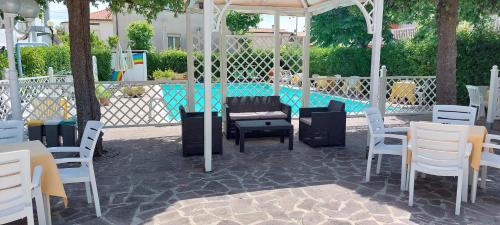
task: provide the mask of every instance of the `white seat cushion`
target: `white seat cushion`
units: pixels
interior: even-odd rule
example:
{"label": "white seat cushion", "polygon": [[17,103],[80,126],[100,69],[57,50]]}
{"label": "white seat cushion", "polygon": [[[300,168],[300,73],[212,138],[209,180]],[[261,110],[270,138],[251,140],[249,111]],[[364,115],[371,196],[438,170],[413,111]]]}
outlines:
{"label": "white seat cushion", "polygon": [[234,113],[229,113],[231,120],[251,120],[270,119],[286,119],[287,115],[284,113],[280,111],[267,111],[265,112],[250,112]]}
{"label": "white seat cushion", "polygon": [[312,118],[310,117],[303,117],[299,119],[299,121],[304,123],[310,126],[311,126],[312,122]]}
{"label": "white seat cushion", "polygon": [[268,111],[264,112],[256,112],[257,116],[258,114],[259,119],[286,119],[287,117],[288,116],[284,113],[280,111]]}
{"label": "white seat cushion", "polygon": [[229,115],[231,120],[246,120],[259,119],[259,115],[257,113],[253,112],[244,112],[242,113],[230,113]]}
{"label": "white seat cushion", "polygon": [[74,183],[85,182],[90,181],[89,170],[87,167],[79,167],[75,168],[63,168],[59,169],[60,176],[63,183]]}

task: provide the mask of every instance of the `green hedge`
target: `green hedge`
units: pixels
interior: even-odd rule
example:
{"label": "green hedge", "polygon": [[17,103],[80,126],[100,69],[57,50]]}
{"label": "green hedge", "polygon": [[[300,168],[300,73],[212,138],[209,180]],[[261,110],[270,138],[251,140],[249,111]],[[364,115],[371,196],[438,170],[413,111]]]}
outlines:
{"label": "green hedge", "polygon": [[[459,104],[468,102],[465,84],[480,85],[485,85],[489,83],[490,70],[492,65],[500,65],[500,59],[497,54],[500,50],[500,33],[484,31],[477,32],[459,31],[457,37],[457,48],[458,52],[457,65],[457,87]],[[382,47],[381,64],[387,66],[389,76],[435,76],[437,41],[431,38],[427,39],[391,42]],[[315,47],[311,48],[311,57],[310,64],[311,74],[315,74],[332,76],[336,74],[347,76],[353,75],[364,76],[369,76],[370,72],[371,50],[367,48],[361,48],[337,46],[338,47],[323,48]],[[53,67],[55,71],[70,71],[69,48],[64,46],[53,46],[51,47],[24,47],[21,52],[23,59],[23,71],[26,76],[40,76],[45,75],[48,67]],[[187,69],[187,53],[180,50],[168,50],[161,52],[147,52],[148,78],[152,80],[152,73],[157,70],[172,70],[177,73],[185,73]],[[260,75],[266,75],[273,65],[273,61],[265,63],[264,59],[272,60],[272,50],[257,49],[252,51],[242,51],[233,53],[229,57],[228,64],[239,65],[255,65]],[[99,80],[111,80],[111,51],[106,48],[92,49],[92,53],[98,58]],[[300,48],[286,47],[281,50],[283,60],[300,60]],[[194,52],[195,67],[200,67],[199,62],[203,62],[203,55],[199,52]],[[4,51],[0,56],[0,67],[7,67],[6,53]],[[213,71],[217,71],[214,66],[219,64],[218,53],[213,53],[212,58],[214,65]],[[257,61],[249,61],[248,58],[257,59]],[[198,77],[202,75],[196,72],[194,76]],[[218,71],[214,76],[219,76]],[[298,68],[290,68],[294,71]]]}
{"label": "green hedge", "polygon": [[47,47],[23,47],[21,50],[22,68],[24,76],[27,77],[46,76],[47,74],[46,60],[45,55],[46,57],[45,51]]}
{"label": "green hedge", "polygon": [[187,52],[180,50],[167,50],[159,53],[155,51],[147,53],[148,79],[153,79],[152,75],[154,71],[160,70],[161,71],[172,70],[177,73],[183,73],[187,72]]}
{"label": "green hedge", "polygon": [[43,47],[41,48],[45,50],[45,64],[44,68],[48,70],[48,67],[52,67],[55,72],[62,71],[71,71],[70,58],[70,51],[68,46],[52,46],[50,47]]}
{"label": "green hedge", "polygon": [[[61,46],[52,46],[48,47],[44,46],[26,47],[21,48],[22,66],[24,77],[46,76],[48,68],[52,67],[56,73],[61,71],[66,72],[71,71],[70,54],[70,50],[68,46],[65,45]],[[106,81],[110,80],[112,71],[111,66],[111,50],[104,48],[96,48],[92,50],[92,54],[96,56],[99,75],[99,79],[102,81]],[[7,68],[8,66],[6,52],[3,52],[0,56],[0,68]],[[3,69],[0,74],[3,75]]]}
{"label": "green hedge", "polygon": [[110,50],[106,48],[101,48],[97,49],[92,49],[92,55],[96,56],[97,61],[97,65],[98,75],[99,81],[110,81],[112,77],[112,55],[111,50]]}
{"label": "green hedge", "polygon": [[7,55],[6,51],[2,51],[4,52],[0,53],[0,78],[2,79],[6,78],[3,76],[5,76],[4,72],[4,68],[8,68],[8,62]]}

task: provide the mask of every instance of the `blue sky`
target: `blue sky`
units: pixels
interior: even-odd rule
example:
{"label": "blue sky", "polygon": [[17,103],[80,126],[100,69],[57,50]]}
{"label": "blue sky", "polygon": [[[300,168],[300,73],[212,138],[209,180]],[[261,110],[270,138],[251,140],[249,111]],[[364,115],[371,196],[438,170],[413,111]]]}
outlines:
{"label": "blue sky", "polygon": [[[68,20],[67,9],[65,5],[61,3],[50,3],[50,16],[53,21],[57,25],[62,22]],[[296,27],[296,19],[297,18],[293,17],[284,16],[280,18],[281,28],[290,31],[294,31]],[[257,27],[264,28],[271,28],[274,23],[274,17],[271,15],[262,15],[262,20]],[[303,17],[299,17],[297,27],[299,32],[304,31],[304,25],[305,21]],[[99,4],[98,7],[91,6],[90,12],[92,12],[100,10],[106,8],[106,4]]]}

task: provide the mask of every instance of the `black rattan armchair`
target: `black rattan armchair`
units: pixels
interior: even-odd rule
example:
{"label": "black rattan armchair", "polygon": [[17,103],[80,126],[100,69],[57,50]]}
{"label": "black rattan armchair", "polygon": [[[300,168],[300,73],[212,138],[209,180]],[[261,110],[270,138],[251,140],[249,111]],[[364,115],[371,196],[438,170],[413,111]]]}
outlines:
{"label": "black rattan armchair", "polygon": [[328,107],[306,108],[299,108],[299,140],[313,147],[330,146],[345,146],[346,120],[345,103],[333,100],[330,100]]}
{"label": "black rattan armchair", "polygon": [[[181,117],[182,129],[182,149],[184,157],[196,155],[204,155],[204,116],[203,112],[186,112],[184,107],[180,105],[179,109]],[[212,154],[223,154],[222,139],[222,118],[218,116],[217,112],[212,112]]]}

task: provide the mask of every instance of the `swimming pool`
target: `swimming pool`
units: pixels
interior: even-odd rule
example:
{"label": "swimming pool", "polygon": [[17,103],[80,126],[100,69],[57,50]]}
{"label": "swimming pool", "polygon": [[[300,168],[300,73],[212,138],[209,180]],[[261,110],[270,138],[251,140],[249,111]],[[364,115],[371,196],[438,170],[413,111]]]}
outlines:
{"label": "swimming pool", "polygon": [[[355,114],[363,112],[369,105],[368,99],[366,101],[351,99],[323,93],[315,91],[311,91],[310,98],[310,107],[323,107],[327,105],[330,100],[337,100],[345,103],[346,111],[349,114]],[[186,92],[184,84],[165,84],[163,87],[163,95],[167,107],[168,115],[171,119],[178,121],[180,120],[179,111],[179,105],[187,105]],[[250,96],[273,95],[273,85],[266,83],[239,83],[229,85],[227,91],[227,96]],[[280,88],[280,93],[281,101],[291,106],[292,108],[292,116],[298,117],[299,113],[299,108],[302,107],[302,89],[282,86]],[[196,103],[195,107],[195,111],[199,112],[204,110],[204,88],[202,82],[195,85],[194,99]],[[219,83],[212,86],[212,110],[221,112],[220,96],[221,90],[220,82]],[[386,110],[395,110],[390,107]]]}
{"label": "swimming pool", "polygon": [[[179,105],[187,105],[186,92],[184,84],[164,84],[162,89],[168,112],[167,114],[172,120],[180,121],[180,116],[178,112]],[[310,107],[322,107],[327,105],[330,100],[335,100],[345,102],[346,110],[349,114],[354,114],[359,113],[369,106],[369,101],[364,101],[351,99],[327,94],[315,91],[311,91],[310,96]],[[227,91],[227,96],[250,96],[273,95],[273,85],[266,83],[239,83],[229,85]],[[298,88],[292,88],[284,86],[280,86],[280,93],[281,101],[291,106],[293,116],[298,116],[299,109],[302,105],[302,90]],[[204,87],[202,83],[199,83],[195,85],[194,98],[196,103],[195,107],[195,111],[203,111],[204,107]],[[212,107],[214,111],[220,111],[221,109],[220,99],[221,87],[219,83],[212,86]],[[386,110],[393,110],[389,108]]]}

